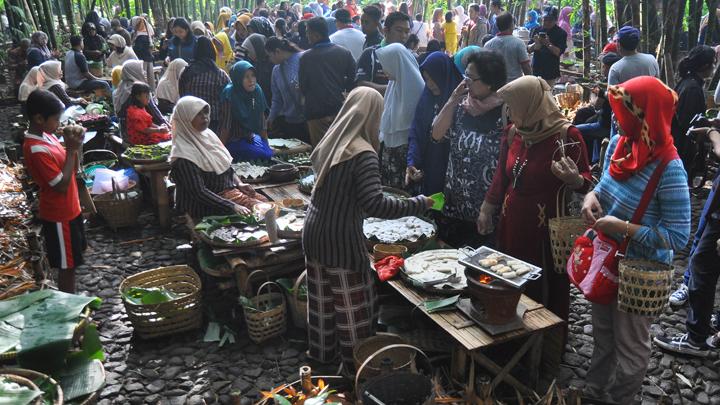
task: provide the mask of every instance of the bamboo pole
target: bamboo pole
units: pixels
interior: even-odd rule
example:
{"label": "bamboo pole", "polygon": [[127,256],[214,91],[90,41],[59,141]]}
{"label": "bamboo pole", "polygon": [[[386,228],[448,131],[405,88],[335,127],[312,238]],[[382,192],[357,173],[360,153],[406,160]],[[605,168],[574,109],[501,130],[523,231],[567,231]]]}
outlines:
{"label": "bamboo pole", "polygon": [[707,26],[704,40],[704,44],[709,45],[713,45],[713,41],[718,28],[717,24],[717,20],[715,12],[718,6],[718,0],[707,0],[707,4],[709,12],[709,17],[708,26]]}
{"label": "bamboo pole", "polygon": [[43,8],[44,16],[49,31],[48,33],[53,49],[58,49],[57,35],[54,23],[53,13],[50,4],[50,0],[39,0]]}
{"label": "bamboo pole", "polygon": [[583,15],[582,19],[583,41],[583,77],[588,78],[590,75],[591,47],[592,45],[590,33],[591,29],[590,20],[590,5],[589,0],[582,0],[582,5]]}
{"label": "bamboo pole", "polygon": [[65,11],[68,22],[69,29],[71,34],[77,34],[77,29],[74,10],[72,0],[64,0]]}

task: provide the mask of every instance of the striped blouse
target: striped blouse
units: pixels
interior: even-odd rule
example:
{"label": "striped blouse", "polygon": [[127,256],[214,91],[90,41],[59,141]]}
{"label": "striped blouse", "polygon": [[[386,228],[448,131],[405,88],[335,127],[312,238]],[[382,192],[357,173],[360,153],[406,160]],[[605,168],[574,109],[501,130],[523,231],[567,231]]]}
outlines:
{"label": "striped blouse", "polygon": [[180,157],[171,164],[170,178],[176,185],[176,209],[184,213],[188,213],[191,217],[196,218],[212,215],[229,215],[234,213],[235,204],[219,195],[223,191],[234,187],[234,178],[232,168],[220,175],[213,172],[205,172],[192,162]]}
{"label": "striped blouse", "polygon": [[[687,177],[681,161],[677,159],[670,162],[665,169],[652,199],[641,221],[642,228],[633,236],[625,257],[647,259],[665,263],[672,263],[673,251],[683,249],[689,240],[691,221],[691,211]],[[594,190],[597,195],[605,215],[611,215],[623,220],[630,220],[658,163],[655,161],[627,180],[620,182],[609,176],[607,163],[604,169],[604,174]],[[615,136],[608,147],[605,162],[609,163],[620,136]],[[616,235],[619,240],[622,235]]]}
{"label": "striped blouse", "polygon": [[419,197],[403,200],[384,196],[381,187],[378,156],[371,152],[364,152],[332,168],[322,186],[314,191],[307,215],[303,232],[303,247],[307,261],[318,262],[325,266],[362,271],[368,269],[370,264],[363,231],[363,220],[367,217],[392,218],[422,214],[426,209],[425,202]]}
{"label": "striped blouse", "polygon": [[[221,94],[226,85],[230,83],[231,81],[227,73],[219,68],[214,69],[206,72],[191,76],[188,71],[184,71],[179,78],[179,93],[180,97],[187,96],[195,96],[207,102],[210,106],[210,120],[217,123],[218,128],[228,128],[232,118],[230,114],[224,114],[223,104],[221,101]],[[215,129],[211,123],[211,129]]]}

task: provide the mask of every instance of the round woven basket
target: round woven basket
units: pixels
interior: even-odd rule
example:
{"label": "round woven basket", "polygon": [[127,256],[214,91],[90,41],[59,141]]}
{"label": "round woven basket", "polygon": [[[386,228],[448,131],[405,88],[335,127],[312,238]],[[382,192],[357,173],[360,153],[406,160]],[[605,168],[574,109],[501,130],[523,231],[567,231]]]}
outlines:
{"label": "round woven basket", "polygon": [[0,374],[8,375],[15,375],[34,381],[46,380],[55,389],[54,398],[52,405],[62,405],[64,401],[63,398],[63,392],[58,382],[48,375],[33,370],[18,368],[9,368],[7,369],[0,369]]}
{"label": "round woven basket", "polygon": [[302,299],[299,295],[300,286],[307,281],[307,270],[304,270],[298,277],[293,287],[293,290],[290,301],[290,309],[294,326],[301,329],[307,329],[307,323],[308,303],[307,299]]}
{"label": "round woven basket", "polygon": [[628,313],[644,316],[655,317],[661,315],[667,303],[671,290],[673,269],[671,265],[647,260],[626,259],[619,261],[619,270],[620,274],[618,296],[618,309]]}
{"label": "round woven basket", "polygon": [[127,194],[135,187],[131,181],[131,186],[125,191],[117,193],[115,192],[109,192],[94,197],[93,201],[98,212],[105,220],[110,228],[117,230],[118,228],[136,225],[139,214],[142,207],[142,195],[137,189],[134,195]]}
{"label": "round woven basket", "polygon": [[584,234],[588,227],[580,217],[570,216],[552,218],[548,221],[548,225],[550,236],[551,247],[555,272],[561,274],[566,273],[566,269],[567,261],[571,254],[576,239]]}
{"label": "round woven basket", "polygon": [[[260,343],[271,338],[284,334],[287,326],[286,321],[287,304],[281,287],[273,282],[264,282],[258,289],[257,295],[250,300],[255,308],[270,308],[268,309],[259,311],[244,309],[244,318],[246,322],[250,339],[256,343]],[[269,290],[273,285],[280,291],[274,292]],[[267,287],[269,292],[261,294],[262,289]]]}
{"label": "round woven basket", "polygon": [[[376,335],[365,339],[359,342],[353,349],[353,357],[356,369],[359,370],[361,365],[374,353],[387,346],[400,344],[401,345],[407,344],[404,339],[397,335],[389,333],[377,333]],[[392,362],[394,371],[410,368],[414,361],[416,356],[416,352],[411,350],[403,349],[399,349],[386,352],[382,357],[374,358],[364,366],[365,372],[364,377],[369,378],[381,374],[381,364],[384,358],[389,358]]]}
{"label": "round woven basket", "polygon": [[193,269],[185,265],[178,265],[149,270],[127,277],[120,285],[119,289],[122,297],[124,291],[132,287],[146,288],[161,287],[178,295],[178,298],[162,303],[149,305],[135,304],[127,300],[123,300],[126,311],[135,331],[141,338],[148,339],[200,328],[202,323],[201,280]]}
{"label": "round woven basket", "polygon": [[[4,379],[7,381],[15,383],[21,386],[26,387],[34,391],[39,391],[38,386],[29,379],[13,373],[14,374],[0,374],[0,378]],[[42,396],[40,396],[29,404],[40,405],[44,402],[43,401]]]}

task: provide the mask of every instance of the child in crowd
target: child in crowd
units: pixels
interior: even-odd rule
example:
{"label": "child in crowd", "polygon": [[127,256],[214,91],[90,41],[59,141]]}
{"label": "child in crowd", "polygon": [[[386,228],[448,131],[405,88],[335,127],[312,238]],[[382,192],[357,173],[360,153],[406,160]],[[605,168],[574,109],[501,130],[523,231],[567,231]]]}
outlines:
{"label": "child in crowd", "polygon": [[58,129],[60,117],[64,109],[64,105],[54,94],[44,90],[35,90],[29,95],[25,115],[30,124],[23,143],[23,153],[28,171],[39,188],[39,214],[47,257],[51,268],[59,269],[58,280],[58,287],[62,292],[75,293],[75,268],[83,263],[83,252],[86,247],[86,242],[76,179],[75,174],[78,169],[78,152],[84,137],[84,128],[77,126],[66,126],[63,131],[64,147],[53,133]]}
{"label": "child in crowd", "polygon": [[457,26],[453,21],[453,16],[452,12],[447,12],[445,15],[445,23],[442,24],[442,28],[444,33],[445,45],[446,53],[451,56],[457,52],[458,41],[458,37]]}
{"label": "child in crowd", "polygon": [[140,82],[133,84],[130,97],[131,103],[127,109],[127,130],[129,142],[135,145],[151,145],[171,140],[171,134],[167,125],[157,125],[153,123],[152,117],[146,108],[150,102],[150,87],[144,83]]}

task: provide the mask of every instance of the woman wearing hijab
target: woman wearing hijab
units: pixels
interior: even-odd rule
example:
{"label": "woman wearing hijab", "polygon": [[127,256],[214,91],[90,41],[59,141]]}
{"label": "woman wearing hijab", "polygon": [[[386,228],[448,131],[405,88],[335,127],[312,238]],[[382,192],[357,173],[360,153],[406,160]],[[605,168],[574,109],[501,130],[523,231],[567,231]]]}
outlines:
{"label": "woman wearing hijab", "polygon": [[30,94],[35,90],[39,88],[38,79],[39,66],[35,66],[29,70],[19,87],[18,98],[19,101],[24,104],[27,100]]}
{"label": "woman wearing hijab", "polygon": [[453,91],[462,82],[462,77],[455,68],[450,57],[441,52],[435,52],[428,57],[420,67],[420,71],[425,82],[425,87],[416,108],[413,122],[409,135],[408,146],[406,184],[420,183],[420,191],[428,196],[444,190],[450,143],[446,142],[432,142],[432,125],[433,121],[445,104]]}
{"label": "woman wearing hijab", "polygon": [[232,65],[235,59],[235,57],[231,43],[229,37],[226,32],[221,31],[215,34],[215,40],[219,42],[221,48],[216,57],[216,63],[219,67],[227,72]]}
{"label": "woman wearing hijab", "polygon": [[176,185],[176,208],[196,219],[211,215],[249,214],[253,205],[261,201],[250,186],[243,184],[230,167],[232,159],[228,151],[213,131],[208,128],[210,121],[211,107],[201,99],[189,95],[180,99],[175,108],[171,119],[173,136],[170,157],[171,166],[170,177]]}
{"label": "woman wearing hijab", "polygon": [[215,63],[216,56],[214,47],[209,38],[202,36],[197,39],[197,46],[195,59],[189,63],[180,76],[179,91],[179,96],[194,96],[202,99],[210,105],[211,111],[211,116],[210,129],[220,134],[220,129],[226,127],[223,123],[223,115],[226,111],[222,105],[220,95],[227,84],[231,83],[227,73],[219,68]]}
{"label": "woman wearing hijab", "polygon": [[240,48],[245,39],[250,35],[248,29],[248,25],[252,18],[251,14],[246,13],[239,16],[236,21],[234,25],[235,31],[234,35],[235,45],[236,49]]}
{"label": "woman wearing hijab", "polygon": [[155,87],[154,58],[152,53],[154,30],[146,18],[140,16],[136,16],[131,19],[131,23],[133,28],[132,38],[133,42],[133,48],[139,59],[143,61],[144,67],[146,74],[146,82],[154,91]]}
{"label": "woman wearing hijab", "polygon": [[229,124],[223,126],[223,132],[221,138],[233,157],[233,161],[243,161],[261,159],[268,159],[272,157],[272,151],[269,146],[267,139],[266,115],[268,106],[262,90],[257,81],[254,67],[248,61],[239,61],[231,69],[230,73],[231,83],[227,85],[221,94],[222,108],[226,110]]}
{"label": "woman wearing hijab", "polygon": [[243,42],[242,47],[245,55],[244,59],[250,62],[254,68],[258,83],[262,89],[268,103],[272,103],[272,98],[271,81],[273,65],[265,48],[267,37],[260,34],[253,33]]}
{"label": "woman wearing hijab", "polygon": [[[642,76],[608,88],[608,98],[622,135],[614,136],[607,150],[604,173],[594,190],[587,194],[582,209],[582,216],[590,226],[619,242],[626,238],[630,239],[625,258],[644,259],[672,265],[674,252],[685,248],[690,232],[691,209],[686,174],[673,143],[671,128],[677,97],[674,92],[654,77]],[[586,393],[607,402],[625,404],[634,403],[634,397],[641,388],[651,354],[650,327],[655,318],[619,311],[615,300],[611,305],[592,304],[592,318],[594,346],[590,369],[586,377]],[[665,164],[657,187],[639,224],[630,222],[651,177],[660,164]],[[662,338],[668,344],[687,346],[690,342],[687,334],[682,334],[677,342],[671,342],[672,337]]]}
{"label": "woman wearing hijab", "polygon": [[415,110],[424,87],[424,83],[416,60],[411,53],[403,44],[396,43],[377,49],[378,60],[390,80],[385,95],[385,107],[382,115],[381,128],[381,166],[383,185],[404,189],[407,163],[408,143],[409,132],[413,122]]}
{"label": "woman wearing hijab", "polygon": [[39,88],[46,90],[56,95],[64,104],[66,108],[73,105],[80,105],[84,106],[89,103],[83,98],[71,98],[66,91],[66,85],[62,80],[62,63],[58,61],[47,61],[39,66],[38,76],[37,80]]}
{"label": "woman wearing hijab", "polygon": [[182,59],[176,59],[171,62],[163,75],[158,82],[156,93],[158,100],[158,109],[164,114],[168,114],[172,113],[173,108],[180,97],[179,92],[179,80],[184,70],[188,65],[187,62]]}
{"label": "woman wearing hijab", "polygon": [[112,47],[112,51],[107,60],[108,67],[112,69],[117,66],[121,66],[125,61],[129,60],[138,59],[133,49],[126,46],[125,38],[118,34],[114,34],[107,40],[108,44]]}
{"label": "woman wearing hijab", "polygon": [[419,55],[417,59],[420,66],[424,63],[427,58],[433,53],[441,50],[440,42],[434,39],[430,39],[428,43],[426,51]]}
{"label": "woman wearing hijab", "polygon": [[90,21],[83,24],[81,32],[83,37],[83,45],[84,43],[83,53],[86,57],[88,61],[95,62],[102,62],[105,50],[106,50],[106,43],[102,36],[98,34],[96,25]]}
{"label": "woman wearing hijab", "polygon": [[195,50],[197,42],[197,38],[193,33],[189,23],[185,18],[176,18],[173,24],[173,36],[168,49],[168,57],[171,61],[180,57],[190,63],[195,57]]}
{"label": "woman wearing hijab", "polygon": [[478,218],[478,229],[483,235],[491,232],[493,218],[501,207],[497,236],[498,250],[544,269],[542,279],[528,283],[525,293],[545,306],[562,319],[567,320],[569,312],[569,283],[566,273],[558,274],[553,269],[548,227],[548,220],[557,216],[556,209],[558,194],[564,186],[567,191],[585,192],[590,184],[591,178],[586,148],[581,134],[562,114],[551,93],[551,87],[541,78],[533,76],[523,76],[504,86],[497,92],[507,105],[509,117],[513,123],[501,145],[499,163],[490,188],[482,204]]}
{"label": "woman wearing hijab", "polygon": [[574,59],[575,52],[573,51],[574,47],[572,31],[572,27],[570,21],[571,14],[573,13],[573,7],[567,6],[561,9],[558,20],[558,26],[566,32],[567,36],[567,40],[566,53],[569,57]]}
{"label": "woman wearing hijab", "polygon": [[309,314],[308,333],[309,357],[323,363],[334,362],[339,354],[348,373],[353,371],[352,351],[357,342],[374,334],[377,312],[374,279],[364,244],[363,221],[366,217],[396,218],[424,213],[432,204],[432,200],[422,196],[402,200],[384,196],[381,187],[378,152],[379,148],[378,130],[383,110],[383,98],[376,90],[366,87],[358,87],[351,91],[337,117],[311,155],[312,164],[315,175],[315,184],[305,223],[302,237],[308,272],[308,310]]}
{"label": "woman wearing hijab", "polygon": [[529,31],[531,31],[540,25],[538,21],[538,15],[537,11],[533,10],[531,10],[527,13],[528,17],[528,21],[525,23],[524,27]]}
{"label": "woman wearing hijab", "polygon": [[97,34],[103,37],[103,38],[107,38],[107,33],[104,26],[101,22],[100,16],[96,11],[92,10],[86,16],[84,23],[91,23],[95,26],[97,30]]}
{"label": "woman wearing hijab", "polygon": [[[131,103],[130,97],[133,84],[137,82],[145,83],[146,77],[143,67],[143,62],[138,60],[129,60],[123,64],[121,76],[121,81],[117,88],[113,91],[112,97],[115,110],[120,122],[121,133],[125,134],[125,127],[126,111]],[[153,123],[157,125],[168,125],[158,108],[152,96],[146,109],[153,119]]]}
{"label": "woman wearing hijab", "polygon": [[26,57],[27,59],[27,68],[29,69],[33,67],[38,66],[44,62],[49,60],[54,59],[53,52],[48,47],[48,35],[41,31],[36,31],[31,36],[31,44],[28,49]]}
{"label": "woman wearing hijab", "polygon": [[267,38],[268,38],[274,35],[274,29],[271,22],[267,18],[263,17],[253,17],[250,21],[247,26],[249,34],[259,34]]}
{"label": "woman wearing hijab", "polygon": [[469,17],[465,12],[464,7],[460,5],[458,5],[453,9],[455,16],[455,21],[457,28],[457,33],[460,34],[465,24],[469,19]]}
{"label": "woman wearing hijab", "polygon": [[[677,111],[672,130],[674,138],[674,142],[688,175],[691,180],[698,176],[702,176],[706,170],[704,142],[697,143],[687,135],[691,120],[698,114],[703,114],[706,110],[706,98],[704,88],[705,80],[713,76],[717,56],[713,48],[706,45],[699,45],[690,50],[687,56],[681,60],[677,68],[679,81],[675,88],[678,95]],[[702,152],[698,156],[698,149]]]}
{"label": "woman wearing hijab", "polygon": [[465,72],[470,56],[475,53],[479,52],[483,49],[479,46],[471,45],[462,49],[453,55],[453,60],[456,67],[459,72]]}

